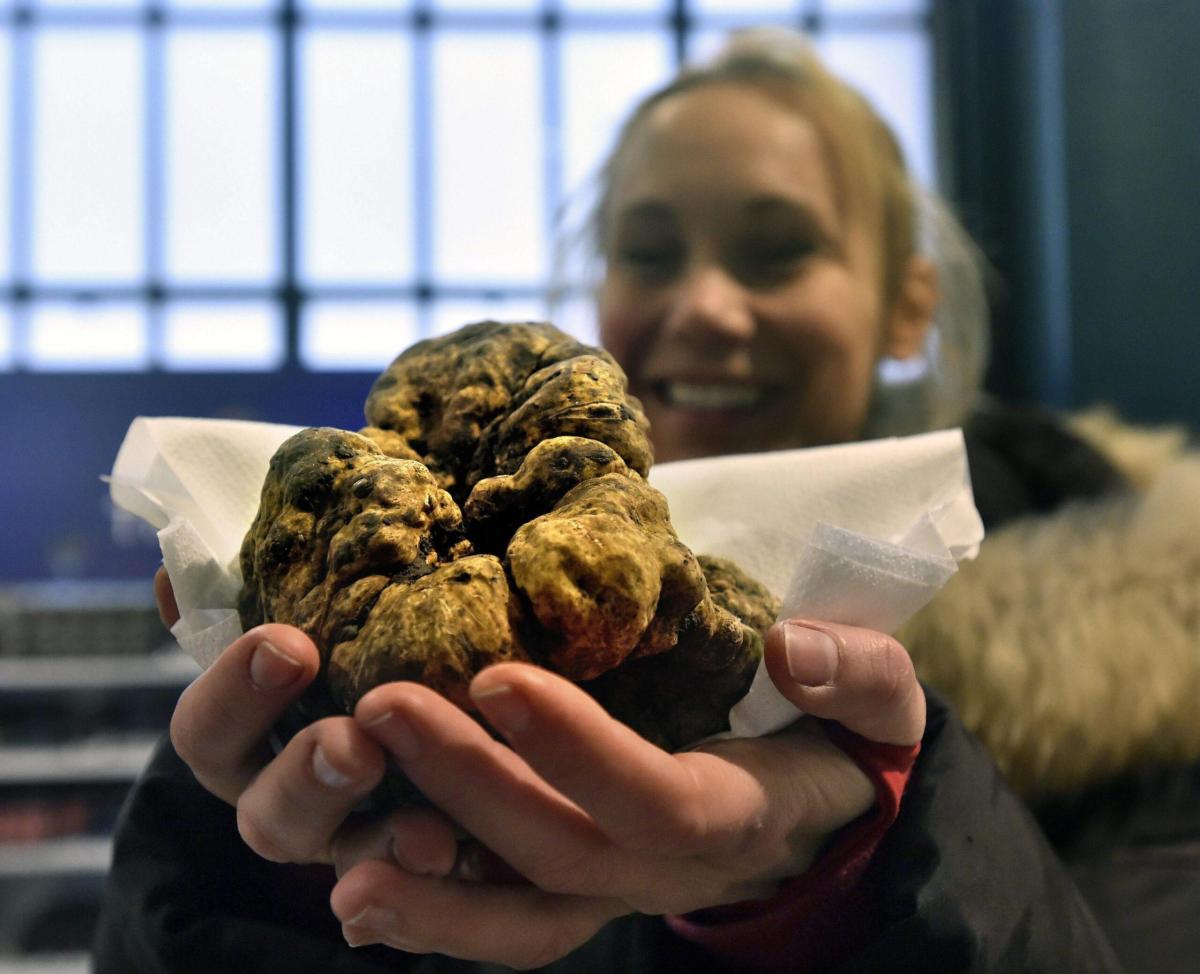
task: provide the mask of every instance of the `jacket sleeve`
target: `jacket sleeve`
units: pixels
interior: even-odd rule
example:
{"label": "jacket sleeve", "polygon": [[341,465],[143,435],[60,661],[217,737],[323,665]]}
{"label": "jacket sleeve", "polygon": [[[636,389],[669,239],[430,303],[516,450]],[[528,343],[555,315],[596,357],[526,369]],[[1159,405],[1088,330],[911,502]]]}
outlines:
{"label": "jacket sleeve", "polygon": [[94,974],[186,974],[190,972],[286,970],[341,973],[404,970],[409,957],[383,948],[348,948],[327,902],[334,878],[329,867],[279,865],[259,858],[240,840],[234,809],[205,792],[165,739],[127,798],[115,833],[113,861],[103,898],[93,953]]}
{"label": "jacket sleeve", "polygon": [[1067,872],[1025,806],[1009,789],[987,753],[936,696],[930,693],[927,732],[897,819],[880,844],[863,878],[863,899],[873,905],[875,933],[837,969],[845,971],[891,970],[1021,972],[1082,971],[1103,972],[1121,969],[1109,943]]}
{"label": "jacket sleeve", "polygon": [[902,795],[919,747],[881,744],[866,739],[830,722],[826,727],[831,739],[861,767],[875,786],[876,806],[838,833],[808,871],[784,884],[773,897],[666,918],[668,925],[678,936],[700,945],[740,970],[795,972],[825,970],[832,959],[842,955],[869,930],[870,912],[860,893],[861,878],[877,846],[897,817]]}

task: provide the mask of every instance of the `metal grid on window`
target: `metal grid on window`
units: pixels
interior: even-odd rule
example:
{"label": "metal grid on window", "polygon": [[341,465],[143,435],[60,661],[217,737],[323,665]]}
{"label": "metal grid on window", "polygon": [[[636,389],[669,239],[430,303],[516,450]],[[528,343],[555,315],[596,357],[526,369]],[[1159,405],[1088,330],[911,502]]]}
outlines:
{"label": "metal grid on window", "polygon": [[[919,177],[933,181],[928,0],[174,0],[0,0],[0,370],[104,370],[375,369],[410,341],[479,317],[544,316],[555,216],[563,200],[597,163],[623,113],[638,95],[666,79],[684,59],[709,51],[730,27],[772,23],[808,31],[832,65],[864,87],[895,125]],[[591,325],[579,315],[562,323],[584,335]]]}

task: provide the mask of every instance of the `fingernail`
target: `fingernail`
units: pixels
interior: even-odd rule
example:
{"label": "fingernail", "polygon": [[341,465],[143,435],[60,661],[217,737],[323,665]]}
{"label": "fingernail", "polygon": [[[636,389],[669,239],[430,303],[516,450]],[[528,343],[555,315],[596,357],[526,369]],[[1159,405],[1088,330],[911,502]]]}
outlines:
{"label": "fingernail", "polygon": [[317,745],[313,750],[312,759],[312,767],[315,777],[324,785],[335,790],[343,790],[353,783],[353,778],[339,771],[330,763],[321,746]]}
{"label": "fingernail", "polygon": [[250,663],[250,677],[255,686],[261,690],[272,691],[282,689],[298,679],[303,671],[303,666],[265,639],[259,643],[253,652]]}
{"label": "fingernail", "polygon": [[527,703],[511,685],[500,683],[493,686],[471,691],[472,700],[480,707],[488,721],[507,737],[513,737],[522,733],[528,728],[532,715]]}
{"label": "fingernail", "polygon": [[836,673],[838,664],[838,648],[833,638],[823,631],[795,623],[787,623],[784,627],[786,661],[789,673],[793,680],[804,686],[817,687],[831,683]]}
{"label": "fingernail", "polygon": [[394,926],[401,915],[394,910],[383,907],[368,907],[344,922],[344,926],[353,927],[364,927],[368,930],[378,933],[383,933],[386,927]]}
{"label": "fingernail", "polygon": [[378,738],[382,740],[391,752],[402,761],[412,761],[420,755],[420,741],[412,725],[394,710],[386,710],[381,714],[361,724],[362,728],[372,730]]}
{"label": "fingernail", "polygon": [[355,927],[349,924],[344,924],[342,932],[346,943],[352,948],[381,943],[380,935],[373,931],[359,927]]}

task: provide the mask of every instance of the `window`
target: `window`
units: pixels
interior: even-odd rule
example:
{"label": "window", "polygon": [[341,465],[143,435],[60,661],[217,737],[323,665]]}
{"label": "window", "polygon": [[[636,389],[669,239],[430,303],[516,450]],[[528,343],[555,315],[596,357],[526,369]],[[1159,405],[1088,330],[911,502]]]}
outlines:
{"label": "window", "polygon": [[[705,53],[733,26],[768,23],[804,26],[835,69],[858,83],[896,126],[918,177],[934,182],[928,0],[153,0],[0,0],[0,371],[378,369],[406,344],[478,317],[545,317],[555,216],[567,195],[588,177],[633,99],[670,76],[680,59]],[[590,315],[582,304],[562,309],[559,323],[590,338]]]}

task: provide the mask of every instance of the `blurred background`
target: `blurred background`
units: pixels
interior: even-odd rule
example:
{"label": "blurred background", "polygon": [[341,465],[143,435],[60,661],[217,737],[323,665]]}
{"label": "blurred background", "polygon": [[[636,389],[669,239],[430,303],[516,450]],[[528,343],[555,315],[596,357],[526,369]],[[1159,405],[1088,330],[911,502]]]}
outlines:
{"label": "blurred background", "polygon": [[[858,84],[896,128],[916,176],[951,200],[993,265],[994,346],[988,387],[1006,397],[1070,408],[1106,401],[1130,419],[1200,424],[1200,231],[1200,5],[1193,0],[291,0],[0,0],[0,604],[0,970],[81,970],[117,806],[195,665],[166,650],[149,591],[159,552],[151,529],[112,509],[101,481],[135,415],[235,417],[358,428],[364,395],[376,373],[410,342],[482,317],[545,318],[558,214],[582,192],[631,102],[738,26],[781,24],[805,30],[834,69]],[[586,340],[594,331],[585,302],[566,302],[555,320]]]}

